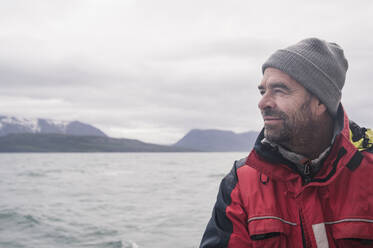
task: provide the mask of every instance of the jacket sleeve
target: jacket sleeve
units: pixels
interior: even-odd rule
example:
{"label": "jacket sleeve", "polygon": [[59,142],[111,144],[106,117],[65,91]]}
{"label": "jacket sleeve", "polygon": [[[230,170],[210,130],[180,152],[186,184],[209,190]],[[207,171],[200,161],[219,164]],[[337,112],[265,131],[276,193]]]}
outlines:
{"label": "jacket sleeve", "polygon": [[201,241],[200,248],[224,248],[232,247],[236,248],[251,247],[251,243],[247,229],[247,215],[242,206],[242,202],[240,197],[237,173],[237,161],[232,170],[221,182],[218,195],[217,200],[213,209],[212,217],[209,221]]}

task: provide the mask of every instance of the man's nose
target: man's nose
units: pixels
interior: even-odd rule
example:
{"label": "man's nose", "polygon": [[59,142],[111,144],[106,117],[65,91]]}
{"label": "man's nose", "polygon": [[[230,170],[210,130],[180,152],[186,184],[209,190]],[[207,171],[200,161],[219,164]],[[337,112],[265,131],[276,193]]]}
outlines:
{"label": "man's nose", "polygon": [[275,103],[271,96],[267,93],[263,94],[261,99],[258,104],[259,109],[262,110],[269,108],[273,108],[275,107]]}

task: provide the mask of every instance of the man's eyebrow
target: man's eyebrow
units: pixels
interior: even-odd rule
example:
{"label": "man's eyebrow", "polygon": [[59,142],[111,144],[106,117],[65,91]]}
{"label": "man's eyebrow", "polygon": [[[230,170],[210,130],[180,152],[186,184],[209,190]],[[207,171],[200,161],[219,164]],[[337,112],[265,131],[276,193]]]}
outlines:
{"label": "man's eyebrow", "polygon": [[[285,84],[281,82],[278,82],[274,83],[269,84],[269,86],[268,86],[270,89],[279,88],[283,89],[287,91],[291,91],[289,87]],[[260,90],[265,90],[265,87],[263,85],[259,85],[258,88]]]}
{"label": "man's eyebrow", "polygon": [[280,88],[285,90],[290,91],[290,88],[285,84],[281,82],[277,82],[279,83],[274,83],[269,85],[269,86],[271,89],[276,88]]}

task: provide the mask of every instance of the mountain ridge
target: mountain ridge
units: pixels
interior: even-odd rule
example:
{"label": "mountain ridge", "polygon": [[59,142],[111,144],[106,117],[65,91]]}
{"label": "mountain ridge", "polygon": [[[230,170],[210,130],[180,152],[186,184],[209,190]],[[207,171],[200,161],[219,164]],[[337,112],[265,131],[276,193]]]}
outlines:
{"label": "mountain ridge", "polygon": [[173,145],[177,147],[192,148],[205,151],[216,152],[233,152],[250,151],[252,148],[259,133],[260,132],[255,131],[251,131],[240,133],[236,133],[232,131],[228,130],[208,129],[191,129],[186,135]]}

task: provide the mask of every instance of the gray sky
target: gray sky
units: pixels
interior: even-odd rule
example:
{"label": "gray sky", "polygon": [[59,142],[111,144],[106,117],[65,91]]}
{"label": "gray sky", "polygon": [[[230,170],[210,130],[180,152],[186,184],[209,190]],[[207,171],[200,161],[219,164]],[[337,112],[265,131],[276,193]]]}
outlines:
{"label": "gray sky", "polygon": [[174,143],[192,128],[208,129],[213,128],[242,132],[261,129],[262,121],[257,105],[259,98],[257,86],[261,78],[261,65],[272,52],[308,37],[317,37],[338,43],[343,47],[350,64],[342,100],[350,118],[363,125],[373,127],[372,102],[373,82],[373,26],[371,18],[373,11],[373,1],[365,0],[357,1],[310,1],[288,0],[277,1],[217,0],[125,0],[121,1],[97,0],[13,0],[2,1],[0,11],[0,113],[13,116],[47,118],[61,120],[79,120],[96,126],[112,137],[136,138],[148,142],[167,144]]}

